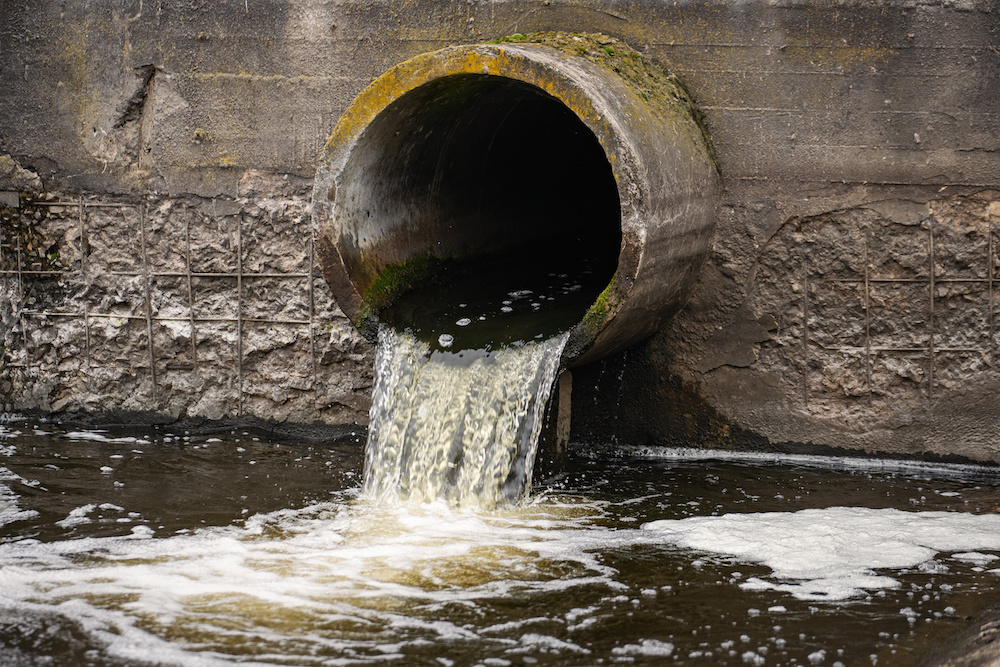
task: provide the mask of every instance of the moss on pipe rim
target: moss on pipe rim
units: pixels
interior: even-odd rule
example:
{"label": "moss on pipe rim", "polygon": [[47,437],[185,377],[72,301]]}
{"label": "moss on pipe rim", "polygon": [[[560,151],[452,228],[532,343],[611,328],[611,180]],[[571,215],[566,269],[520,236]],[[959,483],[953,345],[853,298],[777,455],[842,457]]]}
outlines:
{"label": "moss on pipe rim", "polygon": [[361,308],[352,320],[355,327],[367,337],[372,338],[376,335],[378,322],[378,313],[387,306],[392,304],[399,296],[433,275],[443,265],[443,260],[430,254],[422,254],[398,263],[389,264],[379,273],[375,280],[363,293]]}
{"label": "moss on pipe rim", "polygon": [[[651,110],[662,113],[664,109],[673,109],[680,103],[695,121],[701,131],[701,139],[712,163],[718,172],[719,167],[704,117],[691,94],[676,75],[665,71],[620,40],[602,33],[570,33],[554,31],[545,31],[526,34],[516,33],[486,42],[490,44],[538,44],[548,46],[570,55],[583,58],[617,75],[631,85],[643,100],[651,103]],[[665,107],[655,103],[660,100],[669,102]]]}

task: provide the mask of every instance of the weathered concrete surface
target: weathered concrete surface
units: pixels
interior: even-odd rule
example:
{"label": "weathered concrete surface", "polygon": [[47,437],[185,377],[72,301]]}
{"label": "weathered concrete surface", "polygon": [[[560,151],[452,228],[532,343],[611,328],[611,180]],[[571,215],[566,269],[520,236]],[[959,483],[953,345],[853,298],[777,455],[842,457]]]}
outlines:
{"label": "weathered concrete surface", "polygon": [[[323,143],[352,97],[382,72],[413,55],[517,32],[604,32],[629,44],[683,80],[699,104],[715,143],[723,184],[714,247],[687,308],[646,345],[573,374],[576,435],[685,443],[692,435],[719,446],[823,446],[1000,461],[995,276],[997,219],[1000,214],[1000,15],[990,0],[902,0],[898,2],[563,2],[558,0],[405,3],[403,0],[5,3],[0,7],[0,150],[40,177],[45,191],[84,204],[127,204],[119,225],[134,235],[108,232],[106,262],[116,273],[76,270],[70,258],[63,274],[3,274],[8,401],[52,410],[147,404],[157,348],[181,359],[191,344],[181,331],[159,345],[153,312],[198,312],[196,344],[208,358],[227,360],[202,386],[178,368],[157,370],[158,408],[182,415],[214,391],[211,409],[265,413],[289,402],[313,407],[275,412],[279,418],[364,421],[367,360],[345,321],[320,298],[321,282],[283,291],[265,288],[259,300],[250,281],[234,289],[233,260],[212,245],[275,240],[309,232],[290,222],[268,228],[272,205],[306,213],[307,200],[274,189],[286,176],[307,182],[313,177]],[[8,246],[47,250],[55,239],[70,248],[74,227],[54,212],[31,223],[41,206],[20,186],[4,190]],[[281,354],[247,340],[250,319],[304,321],[302,291],[312,285],[313,322],[301,331],[342,323],[336,337],[293,335]],[[59,333],[91,312],[135,314],[126,325],[110,319],[91,331],[91,360],[120,369],[93,389],[65,377],[102,378],[84,359],[79,334]],[[189,297],[184,277],[153,276],[155,266],[208,266]],[[84,205],[84,225],[94,224],[95,248],[116,210]],[[192,250],[176,250],[181,211],[192,220]],[[251,170],[278,175],[241,194]],[[124,340],[152,339],[153,357]],[[145,243],[135,239],[136,220],[148,221]],[[250,398],[243,389],[253,383],[266,398]],[[135,269],[144,251],[149,275]]]}
{"label": "weathered concrete surface", "polygon": [[0,208],[0,323],[3,334],[3,366],[0,370],[0,403],[7,409],[158,412],[170,418],[254,416],[278,421],[352,423],[366,415],[371,387],[370,348],[336,307],[315,264],[309,205],[310,181],[247,172],[240,184],[239,198],[208,200],[196,197],[72,198],[56,194],[12,208]]}
{"label": "weathered concrete surface", "polygon": [[[699,291],[679,318],[646,344],[591,368],[587,379],[580,378],[576,393],[593,392],[580,416],[593,430],[617,414],[620,434],[631,440],[681,442],[694,438],[717,447],[818,446],[915,455],[962,456],[980,460],[997,460],[1000,419],[996,395],[996,307],[992,288],[997,256],[994,224],[998,193],[987,190],[968,195],[921,200],[918,192],[878,188],[887,198],[815,213],[803,205],[800,216],[775,215],[773,200],[754,206],[775,222],[759,242],[745,236],[740,240],[760,245],[756,255],[742,273],[733,271],[739,256],[723,254],[720,239]],[[727,315],[703,307],[707,301],[729,309]],[[609,405],[600,398],[605,395],[621,396]],[[618,415],[624,405],[629,417]]]}

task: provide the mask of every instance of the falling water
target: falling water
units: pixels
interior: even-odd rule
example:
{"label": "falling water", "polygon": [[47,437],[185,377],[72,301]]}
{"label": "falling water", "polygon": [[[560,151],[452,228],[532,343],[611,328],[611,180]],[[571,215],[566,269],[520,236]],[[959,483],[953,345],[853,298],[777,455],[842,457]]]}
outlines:
{"label": "falling water", "polygon": [[529,484],[545,408],[568,334],[489,350],[431,351],[430,345],[408,332],[400,332],[386,326],[380,331],[376,356],[376,375],[365,464],[364,491],[370,499],[383,502],[399,500],[426,502],[442,499],[456,505],[492,507],[521,498]]}
{"label": "falling water", "polygon": [[546,261],[529,249],[522,253],[474,262],[442,262],[432,277],[410,287],[379,312],[380,326],[376,349],[375,378],[364,470],[364,492],[368,501],[382,504],[444,502],[453,506],[491,509],[517,502],[527,494],[546,408],[570,332],[609,280],[608,267],[570,257]]}

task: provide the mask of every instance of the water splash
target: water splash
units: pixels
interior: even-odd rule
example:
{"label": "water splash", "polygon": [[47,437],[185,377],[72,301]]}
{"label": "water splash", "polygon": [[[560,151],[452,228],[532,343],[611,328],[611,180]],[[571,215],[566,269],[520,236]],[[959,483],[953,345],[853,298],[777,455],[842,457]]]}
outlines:
{"label": "water splash", "polygon": [[521,498],[528,490],[544,413],[568,334],[493,350],[435,351],[411,334],[383,326],[379,334],[375,368],[376,376],[366,453],[364,492],[369,499],[380,503],[445,501],[460,506],[468,505],[489,508]]}

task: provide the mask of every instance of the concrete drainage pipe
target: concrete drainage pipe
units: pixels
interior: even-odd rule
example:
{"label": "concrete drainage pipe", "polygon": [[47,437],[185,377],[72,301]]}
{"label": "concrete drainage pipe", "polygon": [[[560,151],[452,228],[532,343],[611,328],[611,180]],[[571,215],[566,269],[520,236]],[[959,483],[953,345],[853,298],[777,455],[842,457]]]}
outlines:
{"label": "concrete drainage pipe", "polygon": [[329,137],[315,181],[313,204],[321,266],[338,304],[364,334],[372,338],[381,310],[422,275],[431,260],[468,260],[473,268],[485,258],[507,255],[527,265],[574,258],[587,262],[597,275],[571,333],[563,361],[566,366],[580,365],[622,349],[653,333],[684,301],[708,249],[713,229],[717,174],[709,142],[691,102],[679,83],[618,41],[604,36],[548,33],[484,44],[451,47],[416,57],[390,69],[357,96]]}

